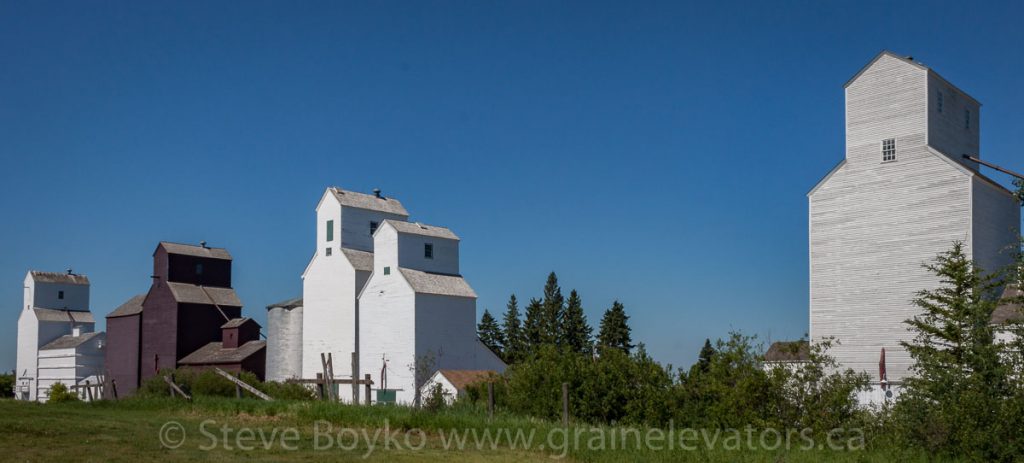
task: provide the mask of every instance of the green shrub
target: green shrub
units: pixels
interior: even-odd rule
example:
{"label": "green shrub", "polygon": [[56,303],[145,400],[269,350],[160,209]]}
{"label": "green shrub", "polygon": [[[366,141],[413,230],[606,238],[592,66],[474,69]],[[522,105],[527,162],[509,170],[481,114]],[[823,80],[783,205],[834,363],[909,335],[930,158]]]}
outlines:
{"label": "green shrub", "polygon": [[75,402],[79,400],[78,396],[69,390],[68,387],[63,384],[58,382],[50,387],[48,402],[49,403]]}
{"label": "green shrub", "polygon": [[315,396],[314,391],[310,388],[302,384],[283,382],[265,382],[255,386],[260,390],[276,400],[284,400],[307,401],[314,400]]}
{"label": "green shrub", "polygon": [[0,374],[0,398],[4,398],[13,397],[15,381],[14,375],[10,374]]}
{"label": "green shrub", "polygon": [[434,412],[439,411],[448,407],[448,401],[451,399],[440,383],[435,383],[428,392],[424,400],[423,408],[427,411]]}

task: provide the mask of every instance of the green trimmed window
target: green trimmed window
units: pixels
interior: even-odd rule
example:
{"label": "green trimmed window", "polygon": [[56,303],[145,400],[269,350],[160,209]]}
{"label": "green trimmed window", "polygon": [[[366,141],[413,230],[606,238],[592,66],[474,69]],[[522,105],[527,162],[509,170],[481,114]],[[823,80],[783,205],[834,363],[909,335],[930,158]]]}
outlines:
{"label": "green trimmed window", "polygon": [[383,269],[383,274],[386,275],[390,275],[390,268],[389,266],[385,266]]}
{"label": "green trimmed window", "polygon": [[326,226],[327,224],[326,231],[326,241],[331,242],[329,241],[333,241],[334,237],[334,221],[332,220],[328,220]]}

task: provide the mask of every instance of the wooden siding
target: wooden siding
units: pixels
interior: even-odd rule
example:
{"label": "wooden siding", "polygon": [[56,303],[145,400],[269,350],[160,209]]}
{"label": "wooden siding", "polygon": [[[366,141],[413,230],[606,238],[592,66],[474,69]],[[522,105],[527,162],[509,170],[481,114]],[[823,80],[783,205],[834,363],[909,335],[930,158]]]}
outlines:
{"label": "wooden siding", "polygon": [[975,176],[972,182],[973,187],[972,200],[973,205],[972,226],[972,244],[974,260],[986,271],[993,272],[1002,270],[1013,263],[1013,245],[1017,244],[1020,236],[1020,208],[1015,199],[1007,192]]}
{"label": "wooden siding", "polygon": [[907,137],[920,138],[919,143],[924,143],[927,123],[927,70],[885,54],[846,88],[846,128],[847,160],[854,161],[863,156],[865,161],[881,162],[880,144],[883,139],[897,138],[897,150],[905,143],[914,141],[902,141]]}
{"label": "wooden siding", "polygon": [[105,350],[105,360],[107,373],[117,382],[118,395],[125,396],[133,394],[139,385],[141,326],[142,312],[134,315],[122,317],[108,318],[106,327],[107,331],[107,346]]}
{"label": "wooden siding", "polygon": [[910,363],[906,352],[897,344],[909,336],[904,321],[918,312],[911,301],[919,290],[936,287],[937,279],[921,267],[958,240],[967,241],[970,235],[970,177],[918,144],[916,149],[903,148],[897,162],[882,164],[878,162],[850,162],[810,197],[811,336],[814,341],[827,336],[836,338],[841,343],[832,353],[841,365],[877,375],[877,364],[881,348],[886,348],[889,380],[898,380],[906,374]]}
{"label": "wooden siding", "polygon": [[[958,162],[972,169],[977,170],[977,164],[963,159],[962,154],[980,155],[980,106],[974,100],[932,73],[929,77],[928,106],[928,144]],[[964,124],[964,110],[969,110],[971,114],[971,123],[968,129]],[[939,92],[943,93],[943,111],[939,113],[937,102]]]}

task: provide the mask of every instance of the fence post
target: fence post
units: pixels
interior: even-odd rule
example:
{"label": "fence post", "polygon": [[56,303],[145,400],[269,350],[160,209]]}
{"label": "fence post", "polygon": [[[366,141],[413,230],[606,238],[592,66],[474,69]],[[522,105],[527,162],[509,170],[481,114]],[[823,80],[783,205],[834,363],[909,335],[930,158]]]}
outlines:
{"label": "fence post", "polygon": [[352,352],[351,357],[352,367],[352,388],[353,404],[358,405],[360,401],[359,398],[359,389],[358,385],[359,369],[359,361],[358,356],[356,352]]}
{"label": "fence post", "polygon": [[[242,397],[242,391],[240,385],[236,383],[235,385],[236,399],[241,399]],[[236,378],[240,379],[240,373],[236,372],[235,377],[236,375]]]}
{"label": "fence post", "polygon": [[324,390],[325,390],[323,381],[325,376],[321,373],[316,373],[317,384],[316,382],[317,393],[320,400],[324,400]]}
{"label": "fence post", "polygon": [[110,382],[111,384],[111,389],[113,400],[118,400],[118,396],[116,384],[116,379],[111,378]]}
{"label": "fence post", "polygon": [[564,426],[568,427],[569,421],[569,384],[565,381],[562,385],[562,420]]}
{"label": "fence post", "polygon": [[[173,398],[176,396],[175,391],[173,386],[174,380],[174,375],[173,373],[169,375],[170,379],[168,383],[168,387],[170,392],[170,396]],[[166,381],[167,377],[165,377]]]}
{"label": "fence post", "polygon": [[371,405],[371,374],[364,374],[365,394],[365,401],[366,405]]}
{"label": "fence post", "polygon": [[89,402],[93,402],[93,395],[91,385],[89,380],[86,380],[85,382],[86,396]]}
{"label": "fence post", "polygon": [[493,419],[495,402],[494,399],[494,386],[493,382],[487,382],[488,400],[488,414],[490,419]]}

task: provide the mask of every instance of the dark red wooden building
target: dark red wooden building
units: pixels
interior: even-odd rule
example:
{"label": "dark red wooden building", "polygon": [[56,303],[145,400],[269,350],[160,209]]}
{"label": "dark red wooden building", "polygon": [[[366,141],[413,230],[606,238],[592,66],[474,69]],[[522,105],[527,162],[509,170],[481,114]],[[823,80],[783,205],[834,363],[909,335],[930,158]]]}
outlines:
{"label": "dark red wooden building", "polygon": [[116,381],[118,395],[129,395],[135,392],[139,383],[140,353],[142,330],[142,303],[147,295],[141,294],[133,297],[106,316],[107,342],[105,353],[105,363],[107,370],[106,374]]}
{"label": "dark red wooden building", "polygon": [[[159,370],[177,368],[181,359],[213,343],[221,343],[225,323],[241,317],[242,304],[231,285],[232,258],[226,249],[164,242],[160,242],[153,255],[154,266],[150,291],[141,299],[133,298],[108,315],[107,367],[110,375],[116,380],[119,394],[127,394],[135,390],[142,381],[155,375]],[[265,367],[261,364],[257,371],[261,376]],[[260,325],[255,325],[257,338]]]}
{"label": "dark red wooden building", "polygon": [[209,343],[179,361],[179,365],[200,369],[217,367],[230,372],[248,371],[253,373],[262,381],[265,377],[266,349],[266,341],[260,340],[260,324],[249,318],[236,318],[222,325],[222,341]]}

